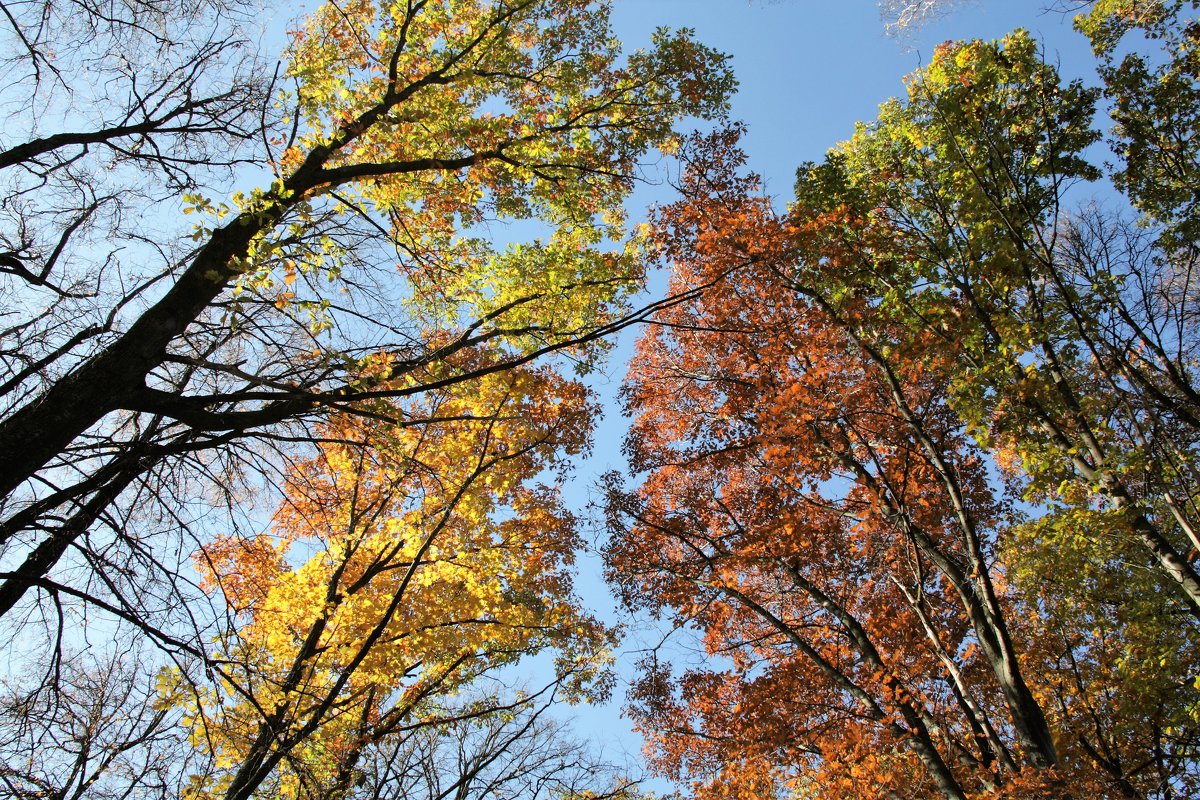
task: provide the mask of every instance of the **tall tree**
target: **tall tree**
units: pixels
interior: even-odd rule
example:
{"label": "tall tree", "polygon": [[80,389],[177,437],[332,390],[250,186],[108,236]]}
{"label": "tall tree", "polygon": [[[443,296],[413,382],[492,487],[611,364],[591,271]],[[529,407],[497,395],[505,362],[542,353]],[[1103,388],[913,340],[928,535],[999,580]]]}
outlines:
{"label": "tall tree", "polygon": [[[585,445],[591,411],[581,386],[544,371],[517,370],[425,398],[429,423],[389,431],[389,423],[364,424],[351,418],[337,419],[319,456],[294,468],[271,535],[218,538],[197,554],[204,585],[222,593],[231,612],[210,667],[221,679],[213,686],[182,681],[179,692],[194,709],[189,716],[194,738],[212,758],[214,767],[200,785],[229,799],[258,796],[267,780],[288,797],[342,797],[358,779],[364,754],[442,720],[430,711],[471,684],[541,650],[556,650],[562,688],[577,698],[602,666],[610,634],[576,607],[568,571],[577,543],[572,521],[553,488],[536,483],[536,477]],[[499,710],[482,700],[472,713],[481,717]]]}
{"label": "tall tree", "polygon": [[1010,627],[1011,601],[999,590],[991,562],[1007,510],[989,491],[984,461],[945,402],[945,382],[923,362],[886,357],[857,331],[872,309],[862,303],[850,318],[787,277],[815,230],[801,230],[747,193],[751,185],[720,176],[731,157],[724,140],[697,160],[707,166],[687,183],[696,198],[671,208],[660,220],[677,287],[720,280],[698,301],[671,309],[641,342],[628,398],[637,415],[630,448],[635,467],[649,472],[635,496],[615,491],[610,509],[616,534],[608,551],[610,569],[631,605],[666,611],[702,628],[711,655],[729,654],[730,668],[695,669],[679,680],[676,698],[666,676],[652,672],[637,700],[641,723],[670,769],[687,768],[705,792],[719,793],[753,775],[824,797],[898,796],[963,798],[989,792],[1056,792],[1062,767],[1044,711],[1028,683]]}
{"label": "tall tree", "polygon": [[50,666],[33,683],[51,688],[74,638],[135,632],[159,647],[165,695],[189,706],[198,750],[197,789],[244,798],[276,786],[347,786],[361,755],[409,726],[421,707],[526,654],[550,647],[581,682],[605,633],[572,607],[565,568],[574,531],[550,488],[537,486],[533,473],[585,445],[593,409],[577,385],[531,364],[557,353],[554,370],[586,369],[604,352],[603,335],[642,316],[627,304],[643,278],[639,242],[626,231],[623,206],[648,151],[673,152],[680,118],[722,116],[732,80],[723,57],[683,33],[659,32],[648,48],[624,56],[608,24],[608,3],[585,0],[405,0],[325,4],[297,26],[277,69],[256,55],[257,4],[184,0],[128,4],[56,3],[5,5],[5,57],[14,77],[1,91],[10,116],[0,142],[0,288],[6,299],[0,381],[0,615],[16,638],[12,658]]}
{"label": "tall tree", "polygon": [[[108,523],[116,537],[136,534],[119,497],[168,498],[185,475],[228,473],[263,456],[252,448],[305,436],[304,427],[355,400],[420,393],[411,378],[432,362],[444,365],[433,386],[464,380],[588,341],[621,319],[620,300],[639,284],[636,252],[608,247],[623,236],[621,205],[647,148],[672,146],[672,123],[682,115],[719,113],[731,81],[720,57],[681,34],[661,34],[652,48],[622,62],[602,4],[570,0],[460,3],[414,0],[381,5],[323,6],[297,32],[289,49],[279,117],[266,102],[260,165],[274,181],[224,202],[209,197],[202,169],[166,186],[178,211],[178,185],[194,226],[174,214],[162,218],[160,234],[118,218],[127,247],[113,245],[100,260],[80,236],[89,213],[28,215],[29,204],[81,181],[72,169],[92,156],[93,146],[67,139],[4,167],[13,184],[8,286],[29,318],[12,321],[6,410],[0,433],[6,453],[0,483],[5,500],[0,536],[12,567],[0,589],[0,610],[7,610],[89,531]],[[482,224],[497,219],[532,219],[546,224],[545,238],[503,248],[482,237]],[[150,129],[136,151],[183,152]],[[463,367],[455,358],[486,343],[493,357]],[[43,182],[41,160],[63,161]],[[120,192],[104,205],[119,212]]]}
{"label": "tall tree", "polygon": [[1166,228],[1167,246],[1174,249],[1194,247],[1197,236],[1197,192],[1200,188],[1200,111],[1200,27],[1194,15],[1200,5],[1192,0],[1096,0],[1089,11],[1076,19],[1076,27],[1088,37],[1100,62],[1100,72],[1115,124],[1110,143],[1119,162],[1114,178],[1140,211]]}
{"label": "tall tree", "polygon": [[[1074,183],[1101,177],[1084,159],[1085,150],[1099,136],[1089,127],[1095,93],[1076,84],[1061,87],[1051,69],[1036,59],[1033,40],[1018,35],[1001,50],[978,44],[954,46],[911,83],[909,102],[885,104],[877,123],[860,127],[854,139],[832,152],[824,164],[802,168],[797,187],[799,205],[815,214],[843,213],[854,230],[870,231],[865,248],[834,230],[835,246],[857,248],[845,271],[827,273],[838,297],[873,297],[879,313],[909,330],[929,332],[959,352],[949,388],[954,406],[978,439],[1029,480],[1030,497],[1072,486],[1077,501],[1104,505],[1114,528],[1140,543],[1194,617],[1200,618],[1200,576],[1187,552],[1199,542],[1190,504],[1195,427],[1189,399],[1193,323],[1183,301],[1188,266],[1158,253],[1139,253],[1136,241],[1122,254],[1116,225],[1092,226],[1062,209],[1064,192]],[[886,251],[870,249],[880,236],[895,244]]]}
{"label": "tall tree", "polygon": [[1090,127],[1095,92],[1061,81],[1020,32],[1002,41],[947,44],[909,82],[909,91],[819,164],[800,169],[796,203],[782,216],[736,170],[740,161],[732,137],[714,139],[698,154],[687,201],[668,208],[659,220],[657,240],[679,290],[716,281],[703,297],[667,311],[641,344],[627,397],[636,416],[629,452],[647,480],[634,494],[613,489],[610,570],[628,600],[700,627],[710,653],[729,656],[727,667],[698,668],[676,680],[653,668],[634,701],[666,768],[686,771],[704,792],[760,793],[772,785],[801,796],[1186,796],[1196,779],[1191,680],[1195,667],[1195,553],[1189,553],[1193,430],[1180,409],[1190,365],[1173,386],[1159,374],[1187,361],[1191,324],[1182,312],[1158,320],[1156,308],[1182,309],[1182,295],[1164,294],[1177,263],[1107,215],[1060,213],[1066,187],[1101,175],[1083,156],[1098,136]]}

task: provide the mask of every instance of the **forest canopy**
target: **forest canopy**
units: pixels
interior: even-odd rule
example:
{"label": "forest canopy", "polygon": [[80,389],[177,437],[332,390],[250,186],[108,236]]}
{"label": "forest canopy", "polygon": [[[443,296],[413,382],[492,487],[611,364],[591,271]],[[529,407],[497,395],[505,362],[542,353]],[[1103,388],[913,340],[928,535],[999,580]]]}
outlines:
{"label": "forest canopy", "polygon": [[[658,29],[639,50],[621,44],[608,0],[331,0],[308,11],[280,41],[259,33],[266,7],[253,0],[4,1],[0,168],[0,590],[0,788],[15,798],[632,800],[645,794],[634,765],[611,763],[559,717],[562,703],[606,702],[621,681],[651,769],[697,800],[1112,798],[1162,800],[1200,795],[1200,355],[1197,200],[1200,196],[1200,0],[1098,0],[1069,5],[1096,68],[1089,78],[1069,78],[1030,32],[946,42],[822,160],[797,152],[794,191],[776,198],[748,168],[753,132],[731,115],[733,64],[689,30]],[[628,469],[604,476],[590,510],[571,500],[606,406],[587,381],[629,327],[638,337],[623,389]],[[671,631],[631,670],[614,666],[622,627],[576,591],[578,556],[598,536],[606,575],[630,623]],[[961,3],[881,2],[882,28],[901,36]],[[671,176],[646,221],[630,200],[656,168]],[[701,658],[673,663],[671,642],[696,641]]]}
{"label": "forest canopy", "polygon": [[[949,41],[851,138],[798,170],[793,201],[782,212],[746,171],[737,128],[691,140],[682,199],[659,210],[650,237],[677,293],[702,284],[710,289],[661,313],[640,338],[625,397],[635,421],[627,446],[639,482],[609,476],[607,568],[627,607],[662,615],[701,634],[709,661],[678,672],[651,652],[632,696],[632,711],[660,769],[688,782],[697,797],[943,798],[1190,797],[1197,793],[1198,558],[1196,249],[1198,32],[1194,3],[1096,3],[1075,22],[1095,48],[1101,86],[1063,80],[1031,35],[1019,30],[1000,41]],[[1123,195],[1124,206],[1071,201],[1104,180]],[[1096,123],[1101,108],[1116,124],[1107,134]]]}
{"label": "forest canopy", "polygon": [[[549,698],[602,697],[613,632],[582,607],[571,588],[578,529],[558,490],[572,458],[588,449],[596,405],[579,379],[605,351],[604,336],[654,311],[633,305],[646,265],[622,207],[648,158],[677,149],[682,120],[721,120],[733,82],[725,58],[681,31],[660,30],[646,48],[625,53],[611,30],[607,3],[584,0],[405,0],[322,4],[296,25],[277,64],[260,55],[255,1],[151,0],[119,4],[51,1],[5,4],[6,118],[0,162],[0,262],[5,300],[0,410],[0,614],[13,642],[0,709],[0,782],[19,797],[319,797],[484,796],[497,791],[622,793],[629,782],[570,749],[571,736],[540,719]],[[520,686],[513,665],[542,652],[553,662],[540,685]],[[499,241],[488,229],[522,222],[527,240]],[[459,765],[443,755],[438,736],[460,738]]]}

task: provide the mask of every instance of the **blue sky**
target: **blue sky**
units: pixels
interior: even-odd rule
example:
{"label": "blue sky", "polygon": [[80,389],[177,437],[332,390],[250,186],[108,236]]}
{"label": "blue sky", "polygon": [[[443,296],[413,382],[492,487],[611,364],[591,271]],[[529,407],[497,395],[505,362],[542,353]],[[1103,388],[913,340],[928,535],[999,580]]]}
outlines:
{"label": "blue sky", "polygon": [[[997,38],[1020,26],[1043,40],[1048,60],[1059,64],[1063,76],[1094,83],[1093,61],[1083,38],[1072,31],[1069,16],[1045,8],[1056,0],[968,0],[952,13],[899,41],[886,36],[875,0],[614,0],[613,23],[619,36],[629,49],[647,44],[652,31],[659,26],[694,28],[698,40],[730,55],[741,88],[733,101],[733,116],[749,125],[745,143],[750,165],[782,207],[789,198],[796,168],[804,161],[819,160],[830,146],[851,134],[856,121],[873,119],[881,102],[903,92],[902,77],[925,63],[936,44],[952,38]],[[606,418],[598,424],[595,455],[580,467],[567,491],[569,504],[582,513],[591,487],[603,471],[625,467],[619,446],[626,427],[613,400],[636,332],[626,332],[605,373],[593,376],[591,383],[605,401]],[[609,708],[577,710],[578,734],[594,739],[610,753],[636,753],[641,743],[619,715],[624,687],[619,685]],[[598,614],[615,620],[613,602],[598,577],[598,560],[588,556],[580,562],[579,591]],[[639,619],[631,624],[626,651],[619,660],[622,679],[631,676],[636,649],[656,640],[654,625]],[[671,202],[671,189],[662,184],[643,188],[636,196],[637,203]]]}
{"label": "blue sky", "polygon": [[752,168],[766,178],[768,191],[785,196],[790,192],[794,170],[801,161],[820,158],[831,144],[850,135],[855,121],[873,118],[879,103],[901,91],[901,77],[927,60],[935,45],[950,38],[995,38],[1022,26],[1046,41],[1050,60],[1061,59],[1064,73],[1074,76],[1091,69],[1091,57],[1082,38],[1073,32],[1062,13],[1042,10],[1056,0],[979,0],[964,2],[959,9],[902,42],[886,37],[875,0],[614,0],[613,25],[627,46],[643,45],[656,26],[692,27],[700,41],[730,55],[741,88],[733,103],[734,116],[747,121],[750,133],[746,144]]}

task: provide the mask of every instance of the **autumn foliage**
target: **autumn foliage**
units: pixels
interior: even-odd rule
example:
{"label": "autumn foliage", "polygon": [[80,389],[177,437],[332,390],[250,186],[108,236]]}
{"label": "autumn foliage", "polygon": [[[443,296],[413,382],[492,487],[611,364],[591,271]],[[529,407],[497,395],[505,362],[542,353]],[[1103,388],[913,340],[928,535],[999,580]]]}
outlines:
{"label": "autumn foliage", "polygon": [[[1030,34],[941,44],[874,120],[797,173],[793,202],[782,208],[745,169],[741,128],[727,119],[734,80],[727,58],[683,31],[658,30],[644,49],[623,54],[605,0],[329,0],[295,25],[277,67],[250,44],[251,0],[43,1],[5,4],[6,124],[0,145],[0,289],[7,301],[0,359],[0,618],[13,638],[0,687],[0,788],[16,797],[169,800],[639,800],[637,781],[595,760],[549,716],[556,703],[607,699],[619,630],[584,607],[572,584],[581,531],[561,488],[589,446],[600,407],[584,381],[619,330],[645,322],[624,390],[633,475],[605,478],[605,572],[629,611],[656,617],[701,654],[683,667],[652,647],[629,694],[653,766],[704,800],[1172,800],[1200,796],[1200,30],[1200,0],[1091,0],[1075,22],[1097,57],[1099,85],[1063,80]],[[631,226],[626,202],[653,159],[677,166],[679,199]],[[920,0],[880,3],[900,31],[959,4]],[[646,272],[657,263],[671,274],[667,296],[645,301]]]}
{"label": "autumn foliage", "polygon": [[[683,119],[721,120],[734,82],[725,58],[684,31],[659,31],[630,53],[614,34],[605,0],[354,0],[319,4],[295,25],[279,58],[259,55],[263,4],[251,2],[50,3],[4,8],[4,63],[18,66],[0,91],[8,114],[1,144],[0,280],[6,297],[0,385],[0,614],[11,632],[31,624],[36,647],[14,654],[0,707],[0,785],[21,797],[399,798],[420,782],[395,771],[435,769],[436,737],[467,730],[521,752],[511,726],[533,725],[548,700],[604,696],[610,632],[579,607],[569,581],[577,528],[557,492],[570,460],[586,450],[596,409],[579,380],[605,354],[605,336],[653,312],[633,305],[646,263],[623,206],[649,159],[676,151]],[[98,695],[37,716],[25,711],[111,684],[88,676],[92,663],[119,674],[140,673],[141,712]],[[515,664],[542,654],[544,682],[526,688]],[[496,791],[468,779],[453,785],[456,798]],[[65,741],[70,756],[41,761],[36,750]],[[88,650],[100,629],[112,654]],[[576,779],[576,789],[604,794],[606,786]],[[583,756],[557,772],[585,775]],[[527,776],[505,776],[498,786],[528,786]],[[534,798],[561,785],[535,782]],[[564,736],[533,738],[552,750]]]}
{"label": "autumn foliage", "polygon": [[[258,796],[268,785],[280,797],[342,797],[359,778],[359,764],[372,750],[422,727],[441,725],[450,698],[477,680],[542,649],[554,650],[565,692],[578,696],[602,668],[610,633],[577,608],[568,571],[577,545],[573,519],[562,506],[555,488],[538,482],[539,476],[586,446],[592,409],[582,386],[544,369],[509,371],[466,387],[427,396],[403,409],[404,426],[343,416],[327,426],[319,454],[295,467],[287,481],[287,499],[277,512],[271,530],[255,538],[221,537],[195,555],[206,588],[221,595],[231,610],[230,626],[220,638],[221,688],[189,694],[182,686],[174,691],[192,707],[187,720],[196,745],[213,754],[213,769],[194,780],[198,796]],[[482,716],[490,710],[484,702],[472,714]]]}
{"label": "autumn foliage", "polygon": [[[628,605],[666,616],[700,633],[712,664],[676,674],[650,657],[632,706],[659,766],[689,780],[699,796],[860,798],[1179,797],[1195,792],[1196,550],[1188,551],[1192,516],[1171,498],[1192,496],[1193,429],[1170,405],[1190,388],[1191,317],[1180,317],[1178,339],[1154,340],[1155,320],[1135,292],[1192,256],[1162,238],[1153,257],[1119,266],[1082,252],[1123,241],[1110,220],[1063,210],[1064,187],[1100,177],[1083,153],[1097,138],[1091,127],[1094,92],[1060,80],[1020,32],[1000,42],[947,44],[909,82],[909,97],[883,105],[879,119],[799,173],[796,202],[781,214],[741,170],[736,131],[696,141],[682,201],[661,210],[654,235],[675,292],[706,285],[703,297],[664,313],[640,341],[625,398],[635,416],[628,451],[645,480],[632,491],[610,480],[608,569]],[[1163,288],[1169,315],[1185,300]]]}
{"label": "autumn foliage", "polygon": [[826,797],[925,796],[939,789],[958,798],[1058,763],[1043,715],[1021,675],[1003,602],[988,563],[1006,510],[989,490],[985,465],[944,404],[944,381],[918,361],[876,359],[842,318],[790,286],[784,271],[810,233],[774,215],[764,201],[743,197],[744,182],[695,205],[672,208],[670,225],[689,226],[670,251],[675,279],[687,286],[736,267],[694,306],[672,313],[641,342],[628,402],[638,412],[631,444],[636,465],[651,470],[644,486],[613,510],[632,526],[613,543],[608,557],[631,602],[673,612],[703,629],[709,652],[730,657],[730,670],[686,674],[674,699],[661,697],[666,676],[653,676],[640,705],[647,731],[660,730],[663,762],[708,775],[701,765],[715,766],[712,790],[742,784],[757,763],[801,793],[818,786]]}

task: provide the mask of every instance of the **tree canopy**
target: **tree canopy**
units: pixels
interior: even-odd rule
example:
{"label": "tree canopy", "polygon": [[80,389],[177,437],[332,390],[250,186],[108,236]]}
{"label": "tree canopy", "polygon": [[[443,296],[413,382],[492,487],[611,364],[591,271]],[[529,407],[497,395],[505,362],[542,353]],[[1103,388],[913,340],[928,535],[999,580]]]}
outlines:
{"label": "tree canopy", "polygon": [[[1186,128],[1195,81],[1184,3],[1097,4],[1078,23],[1101,55],[1102,89],[1062,81],[1029,35],[945,44],[854,137],[798,171],[794,203],[781,213],[743,170],[736,132],[694,140],[684,198],[658,214],[653,238],[676,292],[712,284],[703,296],[666,310],[640,340],[625,398],[635,421],[627,448],[644,481],[631,490],[615,475],[609,488],[609,571],[627,603],[699,629],[711,661],[679,674],[650,657],[632,707],[660,765],[705,797],[1183,797],[1196,792],[1196,627],[1200,617],[1194,434],[1190,405],[1195,375],[1194,243],[1183,167],[1196,147]],[[1095,160],[1095,109],[1102,96],[1115,104],[1111,179],[1141,216],[1067,201],[1072,191],[1106,176]],[[1114,56],[1116,42],[1132,32],[1164,54]]]}
{"label": "tree canopy", "polygon": [[[587,449],[595,407],[577,378],[605,351],[603,336],[651,312],[631,305],[645,268],[622,207],[648,154],[674,152],[682,119],[720,119],[733,84],[725,59],[684,32],[659,31],[647,48],[626,54],[610,28],[608,3],[585,0],[406,0],[323,4],[295,26],[277,67],[256,52],[256,2],[5,3],[8,119],[0,146],[0,266],[5,296],[0,471],[0,617],[36,644],[15,660],[3,782],[20,797],[105,792],[115,796],[334,797],[407,791],[405,780],[371,784],[366,765],[397,758],[430,731],[530,713],[539,694],[503,688],[505,670],[524,656],[552,650],[551,690],[561,697],[601,696],[610,632],[578,607],[569,576],[578,536],[556,488],[570,457]],[[107,698],[112,687],[91,677],[99,669],[158,678],[128,690],[156,711],[142,714]],[[99,715],[93,726],[36,722],[18,710],[45,702]],[[57,739],[69,756],[44,765],[30,753]],[[454,697],[489,679],[497,690],[464,707]],[[115,643],[98,654],[88,643],[102,629]],[[529,237],[497,236],[492,226],[511,224]]]}
{"label": "tree canopy", "polygon": [[[786,207],[747,168],[747,126],[730,118],[731,62],[688,30],[661,29],[630,53],[615,34],[610,0],[329,0],[296,21],[274,54],[256,0],[3,1],[0,166],[0,624],[7,642],[0,680],[0,787],[13,797],[267,800],[638,800],[639,781],[557,721],[558,704],[608,700],[621,628],[578,597],[575,570],[586,529],[565,491],[604,410],[586,382],[623,328],[640,326],[624,390],[629,470],[605,476],[595,508],[606,576],[636,625],[653,616],[703,652],[691,664],[674,663],[665,645],[645,651],[627,699],[653,768],[700,800],[1108,798],[1170,800],[1200,795],[1200,331],[1197,327],[1200,0],[1096,0],[1068,5],[1097,65],[1092,78],[1067,80],[1031,33],[945,42],[853,136],[800,166]],[[902,36],[962,3],[879,2],[887,31]],[[665,164],[672,194],[643,222],[629,215],[648,160]]]}

